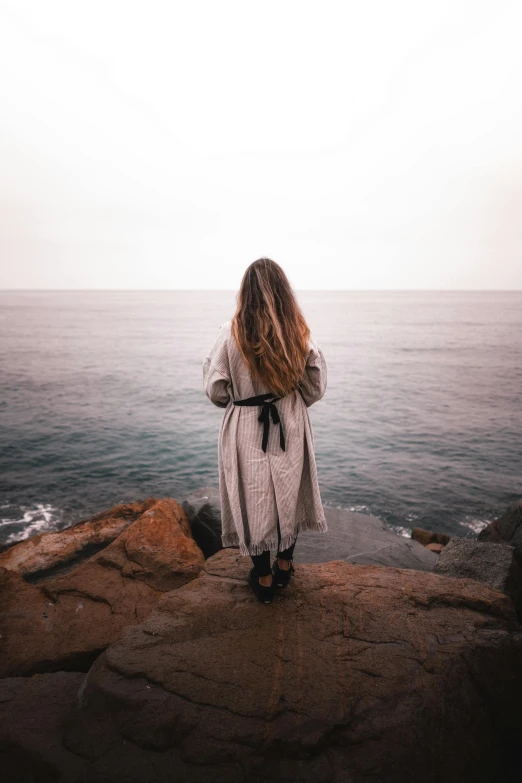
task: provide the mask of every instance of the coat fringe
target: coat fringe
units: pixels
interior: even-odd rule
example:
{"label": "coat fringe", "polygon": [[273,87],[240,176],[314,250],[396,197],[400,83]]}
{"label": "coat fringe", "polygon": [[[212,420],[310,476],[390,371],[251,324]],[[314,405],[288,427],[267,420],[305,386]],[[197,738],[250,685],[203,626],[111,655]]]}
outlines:
{"label": "coat fringe", "polygon": [[238,546],[241,554],[247,556],[258,555],[267,550],[277,550],[282,551],[288,548],[294,543],[297,534],[304,531],[318,532],[328,532],[327,520],[324,517],[319,520],[305,520],[298,524],[295,532],[282,538],[280,543],[277,538],[267,539],[257,543],[248,544],[240,540],[237,533],[222,535],[222,544],[224,548]]}

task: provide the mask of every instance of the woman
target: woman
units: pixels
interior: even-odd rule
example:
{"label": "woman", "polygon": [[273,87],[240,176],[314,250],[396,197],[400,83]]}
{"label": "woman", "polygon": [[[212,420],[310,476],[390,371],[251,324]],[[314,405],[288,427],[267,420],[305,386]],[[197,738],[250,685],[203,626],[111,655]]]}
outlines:
{"label": "woman", "polygon": [[[327,532],[327,526],[320,495],[315,461],[313,432],[307,408],[324,395],[327,383],[327,371],[324,355],[313,339],[284,272],[278,264],[265,257],[251,263],[244,274],[237,299],[235,316],[221,326],[214,344],[203,364],[203,387],[206,394],[215,405],[226,409],[219,432],[218,457],[223,546],[238,546],[242,554],[251,556],[253,564],[248,580],[260,602],[269,603],[273,600],[273,585],[284,587],[289,583],[293,569],[293,553],[298,532],[306,530]],[[270,549],[277,549],[276,562],[270,567]]]}

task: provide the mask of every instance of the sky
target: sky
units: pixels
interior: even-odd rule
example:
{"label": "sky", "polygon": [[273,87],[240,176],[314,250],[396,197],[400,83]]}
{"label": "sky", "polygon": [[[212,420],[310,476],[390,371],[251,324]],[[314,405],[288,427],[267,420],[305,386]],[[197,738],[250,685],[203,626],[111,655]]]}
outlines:
{"label": "sky", "polygon": [[246,266],[260,256],[269,256],[282,265],[295,289],[402,290],[522,290],[522,47],[520,43],[522,5],[506,0],[411,0],[231,2],[156,2],[0,0],[0,289],[237,289]]}

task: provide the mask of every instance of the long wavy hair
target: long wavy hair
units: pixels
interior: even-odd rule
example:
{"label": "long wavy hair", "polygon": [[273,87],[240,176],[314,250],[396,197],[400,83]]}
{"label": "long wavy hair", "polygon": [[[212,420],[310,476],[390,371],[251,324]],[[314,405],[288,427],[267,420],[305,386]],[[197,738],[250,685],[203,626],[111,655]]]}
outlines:
{"label": "long wavy hair", "polygon": [[279,265],[269,258],[261,258],[251,263],[245,272],[237,296],[237,308],[232,320],[232,332],[240,352],[252,375],[279,397],[285,396],[297,388],[304,375],[309,346],[308,339],[311,332],[298,305],[287,276]]}

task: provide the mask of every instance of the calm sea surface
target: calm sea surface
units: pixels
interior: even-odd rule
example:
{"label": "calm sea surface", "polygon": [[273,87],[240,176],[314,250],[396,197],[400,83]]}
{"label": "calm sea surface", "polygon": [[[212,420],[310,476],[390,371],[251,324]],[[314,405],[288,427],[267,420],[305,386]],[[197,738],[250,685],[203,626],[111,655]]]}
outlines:
{"label": "calm sea surface", "polygon": [[[19,540],[43,530],[60,529],[115,504],[152,496],[172,496],[181,502],[188,492],[204,485],[218,486],[217,438],[223,410],[213,406],[202,392],[202,364],[222,322],[233,315],[236,292],[26,292],[0,292],[0,543]],[[297,297],[328,364],[328,388],[324,398],[309,409],[314,429],[320,485],[324,503],[374,514],[405,535],[416,525],[470,537],[522,494],[522,292],[505,293],[443,292],[297,292]]]}

